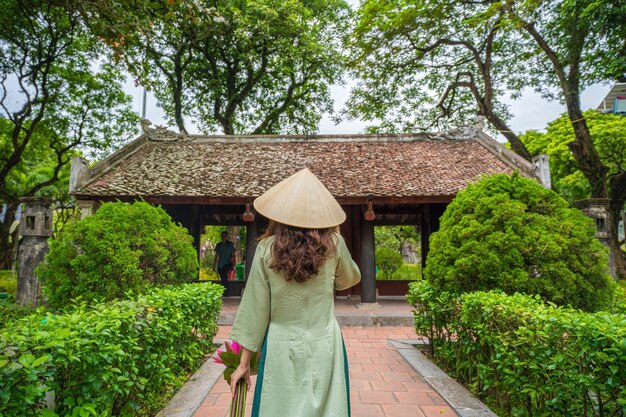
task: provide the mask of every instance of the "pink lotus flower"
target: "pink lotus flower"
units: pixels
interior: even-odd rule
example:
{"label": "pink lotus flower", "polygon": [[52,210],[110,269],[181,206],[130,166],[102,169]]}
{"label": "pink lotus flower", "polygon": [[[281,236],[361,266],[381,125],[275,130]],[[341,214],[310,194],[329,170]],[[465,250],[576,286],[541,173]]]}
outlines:
{"label": "pink lotus flower", "polygon": [[227,340],[227,342],[225,342],[226,350],[233,353],[240,354],[241,352],[241,345],[235,341],[230,341],[230,344]]}
{"label": "pink lotus flower", "polygon": [[217,350],[216,354],[212,359],[215,363],[224,364],[222,360],[221,359],[221,354],[226,351],[227,352],[231,352],[240,355],[241,353],[241,345],[235,341],[226,341],[225,344],[226,350],[220,349]]}
{"label": "pink lotus flower", "polygon": [[212,357],[212,359],[215,363],[222,364],[224,364],[223,363],[220,357],[221,353],[225,352],[224,351],[223,349],[219,349],[216,351],[216,355]]}

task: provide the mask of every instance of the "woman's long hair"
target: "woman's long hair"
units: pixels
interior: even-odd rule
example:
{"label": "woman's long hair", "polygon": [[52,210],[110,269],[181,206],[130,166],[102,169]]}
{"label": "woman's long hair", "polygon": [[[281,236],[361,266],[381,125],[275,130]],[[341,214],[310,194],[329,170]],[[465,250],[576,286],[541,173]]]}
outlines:
{"label": "woman's long hair", "polygon": [[271,255],[269,267],[275,271],[282,273],[287,281],[294,279],[298,282],[303,282],[318,274],[320,268],[326,259],[334,255],[336,251],[336,239],[332,236],[332,232],[338,232],[338,227],[319,229],[308,229],[294,227],[271,221],[264,233],[259,239],[263,239],[274,235],[274,239],[271,249]]}

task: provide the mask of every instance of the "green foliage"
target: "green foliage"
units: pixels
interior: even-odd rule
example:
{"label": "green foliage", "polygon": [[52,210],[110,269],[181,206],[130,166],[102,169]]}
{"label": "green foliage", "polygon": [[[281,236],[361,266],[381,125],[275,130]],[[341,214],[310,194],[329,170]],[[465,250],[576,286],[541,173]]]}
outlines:
{"label": "green foliage", "polygon": [[207,269],[212,269],[214,264],[215,257],[215,253],[207,251],[201,260],[200,265],[200,267]]}
{"label": "green foliage", "polygon": [[[66,208],[73,204],[73,197],[68,196],[71,157],[82,154],[92,158],[108,154],[135,134],[138,126],[138,117],[131,107],[131,97],[125,94],[122,87],[123,77],[117,69],[102,60],[103,44],[82,24],[80,16],[67,6],[77,2],[42,0],[0,0],[0,162],[0,205],[6,204],[9,223],[15,216],[21,196],[42,196],[52,200],[54,208]],[[8,268],[12,262],[9,235],[4,229],[0,235],[0,268]],[[64,215],[55,218],[55,229],[68,218]]]}
{"label": "green foliage", "polygon": [[217,329],[216,323],[221,306],[222,286],[209,284],[186,284],[152,289],[144,294],[107,304],[98,303],[88,307],[84,301],[68,314],[54,315],[39,309],[36,313],[8,325],[0,334],[0,416],[42,416],[45,391],[56,390],[56,408],[50,416],[121,416],[154,415],[162,405],[163,398],[167,398],[178,386],[187,373],[194,370],[204,355],[212,350],[212,339]]}
{"label": "green foliage", "polygon": [[394,272],[390,275],[386,274],[384,270],[379,270],[376,277],[377,280],[418,280],[422,278],[421,271],[421,265],[403,262],[399,268]]}
{"label": "green foliage", "polygon": [[595,224],[578,210],[570,208],[563,198],[533,181],[516,174],[511,176],[499,174],[485,177],[457,195],[442,217],[439,231],[431,235],[430,250],[424,274],[426,279],[447,291],[462,292],[498,289],[507,293],[522,292],[528,294],[538,294],[545,299],[561,305],[568,305],[590,311],[606,308],[611,303],[615,284],[607,273],[607,250],[595,237]]}
{"label": "green foliage", "polygon": [[415,226],[376,226],[374,230],[375,232],[375,242],[376,248],[385,247],[400,251],[404,243],[406,242],[410,243],[413,247],[418,247],[420,240],[420,238]]}
{"label": "green foliage", "polygon": [[[626,5],[604,0],[561,0],[546,2],[531,0],[514,0],[506,2],[454,1],[362,0],[356,12],[356,22],[349,36],[348,46],[351,68],[358,81],[348,102],[350,116],[373,122],[375,131],[413,131],[435,125],[444,126],[470,123],[478,110],[492,122],[497,118],[505,123],[510,114],[502,100],[506,94],[518,98],[526,88],[536,89],[546,99],[563,99],[563,81],[578,96],[584,87],[597,82],[612,82],[626,73],[626,56],[623,52],[625,34]],[[563,75],[561,80],[551,62],[557,62]],[[541,39],[549,53],[542,49],[536,39]],[[537,37],[530,36],[530,30],[536,30]]]}
{"label": "green foliage", "polygon": [[[519,41],[519,37],[501,35],[508,26],[496,22],[501,21],[498,13],[483,11],[491,5],[479,2],[383,0],[364,0],[356,13],[356,23],[349,36],[350,69],[359,81],[347,103],[349,117],[362,119],[375,124],[369,129],[376,132],[403,131],[411,132],[423,129],[442,128],[472,123],[479,103],[505,120],[510,113],[501,101],[507,82],[511,84],[524,74],[522,48],[510,48],[513,41]],[[489,60],[489,65],[480,65]]]}
{"label": "green foliage", "polygon": [[8,324],[22,317],[26,316],[30,314],[34,311],[34,308],[17,304],[13,295],[9,295],[8,297],[0,300],[0,329],[1,329]]}
{"label": "green foliage", "polygon": [[[184,1],[171,2],[171,8],[156,15],[149,31],[141,32],[131,31],[131,35],[113,47],[136,79],[155,93],[169,120],[185,131],[184,117],[192,117],[199,122],[200,129],[209,132],[221,130],[224,134],[298,132],[314,132],[323,112],[332,110],[329,86],[340,80],[343,60],[340,40],[346,29],[350,10],[345,0],[302,1],[298,0],[228,0],[211,3],[211,15],[206,2]],[[123,10],[120,14],[123,19],[129,13]]]}
{"label": "green foliage", "polygon": [[217,272],[213,270],[212,265],[210,268],[200,267],[199,270],[199,280],[202,281],[218,281],[221,279],[220,278]]}
{"label": "green foliage", "polygon": [[[548,155],[550,160],[550,170],[553,189],[570,201],[589,198],[591,189],[588,181],[580,170],[568,146],[571,142],[575,141],[574,130],[568,117],[565,113],[557,119],[549,123],[546,132],[528,131],[519,137],[533,156],[544,153]],[[584,114],[595,147],[603,163],[608,169],[609,177],[626,171],[626,118],[620,115],[608,114],[602,114],[595,110],[587,110]]]}
{"label": "green foliage", "polygon": [[385,247],[376,249],[375,255],[376,263],[382,275],[388,279],[402,266],[404,262],[401,254],[396,250]]}
{"label": "green foliage", "polygon": [[421,273],[421,264],[413,264],[405,262],[392,274],[391,279],[404,280],[418,280],[422,278]]}
{"label": "green foliage", "polygon": [[17,287],[17,272],[15,272],[15,277],[12,277],[14,271],[8,270],[0,270],[0,292],[6,292],[15,296]]}
{"label": "green foliage", "polygon": [[511,296],[495,292],[480,292],[457,295],[441,290],[426,281],[411,283],[407,299],[414,307],[416,333],[429,337],[436,362],[480,396],[500,416],[576,416],[623,415],[626,402],[626,314],[590,313],[544,304],[539,298],[517,293]]}
{"label": "green foliage", "polygon": [[198,265],[196,251],[192,245],[192,239],[184,228],[175,224],[164,210],[144,202],[129,204],[117,202],[103,204],[95,214],[65,227],[57,239],[51,239],[49,253],[36,272],[44,285],[42,289],[51,308],[63,308],[74,298],[81,297],[86,301],[96,298],[111,299],[121,297],[127,290],[140,291],[149,284],[183,283],[198,279]]}

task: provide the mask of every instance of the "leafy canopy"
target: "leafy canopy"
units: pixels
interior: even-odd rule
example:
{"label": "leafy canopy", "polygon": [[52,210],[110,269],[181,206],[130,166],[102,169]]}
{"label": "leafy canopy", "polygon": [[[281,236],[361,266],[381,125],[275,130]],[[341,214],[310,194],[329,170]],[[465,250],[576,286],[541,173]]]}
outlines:
{"label": "leafy canopy", "polygon": [[[122,77],[117,69],[102,60],[104,44],[87,29],[80,14],[70,6],[81,2],[46,0],[0,0],[0,205],[6,205],[5,223],[0,223],[0,268],[10,268],[13,261],[10,226],[15,217],[20,197],[43,196],[53,199],[55,208],[71,206],[71,199],[67,196],[70,162],[73,156],[83,154],[93,158],[107,154],[133,136],[137,130],[138,118],[130,106],[130,97],[125,94],[121,86]],[[56,220],[65,221],[66,212]]]}
{"label": "leafy canopy", "polygon": [[447,291],[464,292],[498,289],[510,293],[538,294],[545,299],[560,305],[568,305],[590,311],[607,307],[612,300],[615,285],[607,273],[607,250],[595,237],[595,224],[578,210],[570,208],[567,202],[556,193],[516,173],[511,176],[503,174],[487,176],[458,194],[441,218],[440,229],[431,236],[430,249],[424,274],[426,279]]}
{"label": "leafy canopy", "polygon": [[402,255],[396,250],[388,247],[381,247],[376,250],[375,257],[377,266],[380,268],[382,274],[385,278],[390,279],[393,274],[400,268],[401,268],[404,262]]}
{"label": "leafy canopy", "polygon": [[[545,133],[534,131],[526,131],[520,138],[533,156],[544,153],[549,155],[553,188],[560,194],[571,201],[587,198],[591,197],[591,189],[588,181],[579,169],[569,149],[567,144],[575,140],[573,128],[567,115],[563,115],[549,123]],[[584,114],[595,147],[603,163],[608,169],[608,177],[626,172],[626,117],[612,114],[602,114],[595,110],[587,110]]]}
{"label": "leafy canopy", "polygon": [[408,130],[467,123],[478,109],[498,131],[510,115],[502,100],[506,93],[518,98],[525,88],[532,88],[548,99],[577,101],[583,88],[594,83],[624,79],[626,71],[626,4],[609,0],[563,0],[544,2],[533,0],[514,0],[505,2],[438,0],[363,0],[356,13],[356,24],[349,36],[350,67],[359,81],[348,103],[350,116],[363,118],[374,123],[373,130]]}
{"label": "leafy canopy", "polygon": [[357,23],[349,38],[350,66],[359,81],[348,102],[348,114],[353,117],[360,117],[375,123],[371,130],[386,131],[443,128],[473,121],[477,111],[496,113],[503,121],[510,115],[500,100],[507,86],[517,80],[523,69],[517,55],[521,52],[511,46],[519,39],[509,34],[505,35],[506,25],[501,13],[480,3],[448,1],[367,0],[362,3],[357,13]]}
{"label": "leafy canopy", "polygon": [[[313,132],[323,112],[333,110],[328,86],[340,80],[343,60],[340,43],[341,36],[345,32],[350,9],[344,0],[227,0],[216,3],[182,1],[174,3],[169,11],[161,15],[145,35],[126,38],[115,46],[120,57],[139,83],[154,91],[169,118],[182,132],[186,131],[185,118],[194,118],[204,132],[220,130],[226,134]],[[208,16],[209,4],[214,15]]]}

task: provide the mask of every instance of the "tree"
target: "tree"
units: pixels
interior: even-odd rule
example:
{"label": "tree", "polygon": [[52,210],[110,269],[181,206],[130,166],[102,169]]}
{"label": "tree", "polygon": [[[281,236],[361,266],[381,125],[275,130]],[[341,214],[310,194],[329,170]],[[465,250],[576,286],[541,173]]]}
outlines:
{"label": "tree", "polygon": [[504,12],[492,13],[481,22],[471,14],[481,6],[473,6],[465,2],[452,2],[432,1],[408,2],[404,0],[382,1],[374,0],[363,3],[357,14],[357,24],[349,40],[351,55],[350,66],[353,72],[360,80],[348,103],[348,116],[383,122],[372,130],[413,130],[422,125],[423,129],[447,127],[452,122],[465,123],[479,112],[500,132],[504,135],[518,154],[526,159],[530,159],[528,152],[517,136],[507,125],[508,111],[500,100],[507,85],[519,80],[505,80],[500,74],[519,74],[523,71],[516,59],[502,59],[502,55],[512,54],[514,40],[508,39],[504,19]]}
{"label": "tree", "polygon": [[333,110],[328,86],[340,80],[343,59],[339,39],[346,27],[349,8],[344,0],[323,0],[308,2],[297,0],[229,0],[213,4],[216,17],[207,15],[208,8],[197,2],[175,2],[172,9],[154,21],[152,29],[143,36],[121,39],[116,46],[117,54],[140,84],[144,85],[154,92],[170,120],[182,132],[186,132],[185,117],[193,117],[204,131],[211,132],[220,129],[224,134],[249,133],[310,132],[315,130],[323,112]]}
{"label": "tree", "polygon": [[[582,173],[569,147],[570,143],[576,140],[574,130],[568,116],[565,114],[548,124],[546,133],[529,131],[520,136],[532,155],[544,153],[549,155],[553,188],[570,201],[588,198],[592,196],[592,188],[587,177]],[[622,175],[626,172],[626,117],[612,114],[602,114],[594,110],[590,110],[583,113],[595,148],[603,165],[608,168],[607,175],[609,181]],[[616,212],[612,213],[611,234],[617,241],[618,232],[618,224],[621,212],[626,208],[626,188],[620,192],[615,192],[610,184],[612,207]],[[623,261],[626,255],[621,249],[616,254],[616,262]],[[616,247],[620,248],[623,242],[616,241]]]}
{"label": "tree", "polygon": [[377,248],[375,255],[377,265],[380,269],[383,276],[387,279],[391,279],[392,276],[404,263],[402,255],[396,250],[392,249],[388,247]]}
{"label": "tree", "polygon": [[138,119],[128,106],[130,98],[124,94],[120,86],[120,74],[111,66],[98,61],[103,45],[90,35],[81,21],[80,15],[52,0],[5,0],[0,3],[0,201],[8,207],[5,221],[0,226],[0,269],[10,268],[9,226],[14,219],[20,196],[51,195],[52,189],[67,169],[72,156],[79,152],[94,156],[105,154],[133,135]]}
{"label": "tree", "polygon": [[[498,100],[505,88],[518,97],[524,87],[532,87],[546,98],[563,100],[576,138],[568,144],[578,167],[589,183],[593,198],[609,198],[611,221],[615,225],[620,208],[618,195],[626,193],[626,173],[607,176],[609,169],[602,163],[581,110],[580,95],[583,88],[591,83],[624,78],[626,71],[626,5],[609,0],[563,0],[552,2],[538,2],[530,0],[490,1],[422,1],[418,2],[369,0],[363,3],[358,13],[359,23],[352,36],[357,75],[369,70],[369,75],[356,91],[351,103],[353,114],[384,116],[395,110],[402,120],[415,109],[422,110],[421,121],[424,117],[424,105],[415,105],[417,100],[432,105],[431,91],[440,96],[440,103],[448,101],[450,105],[439,106],[442,115],[463,119],[462,107],[472,99],[478,111],[487,117],[495,129],[504,133],[514,151],[528,159],[529,153],[499,120],[506,120],[505,110]],[[618,256],[618,274],[626,277],[626,261]],[[361,97],[379,98],[387,105],[369,105]],[[611,241],[613,251],[617,252],[617,235]],[[394,100],[392,93],[404,93]]]}
{"label": "tree", "polygon": [[[582,173],[569,149],[568,144],[575,140],[573,128],[566,113],[555,120],[549,123],[545,133],[534,131],[528,131],[519,136],[533,156],[540,154],[548,154],[550,161],[550,169],[553,189],[571,202],[591,197],[591,187],[587,179]],[[589,127],[594,146],[597,150],[602,163],[608,168],[608,177],[623,173],[626,169],[626,117],[612,114],[603,114],[593,110],[589,110],[582,113]],[[622,200],[622,208],[626,197],[625,192],[615,198]]]}
{"label": "tree", "polygon": [[407,242],[414,246],[417,246],[420,238],[415,226],[377,226],[375,229],[375,243],[376,247],[387,247],[395,250],[400,253],[404,244]]}
{"label": "tree", "polygon": [[441,219],[440,229],[431,236],[430,249],[424,273],[425,278],[444,290],[456,292],[486,291],[498,289],[510,294],[517,292],[540,295],[545,299],[560,305],[569,305],[589,311],[610,307],[616,285],[608,274],[606,248],[596,239],[594,222],[578,210],[570,208],[566,200],[532,180],[524,178],[516,173],[511,176],[500,174],[485,177],[459,193],[448,207]]}

